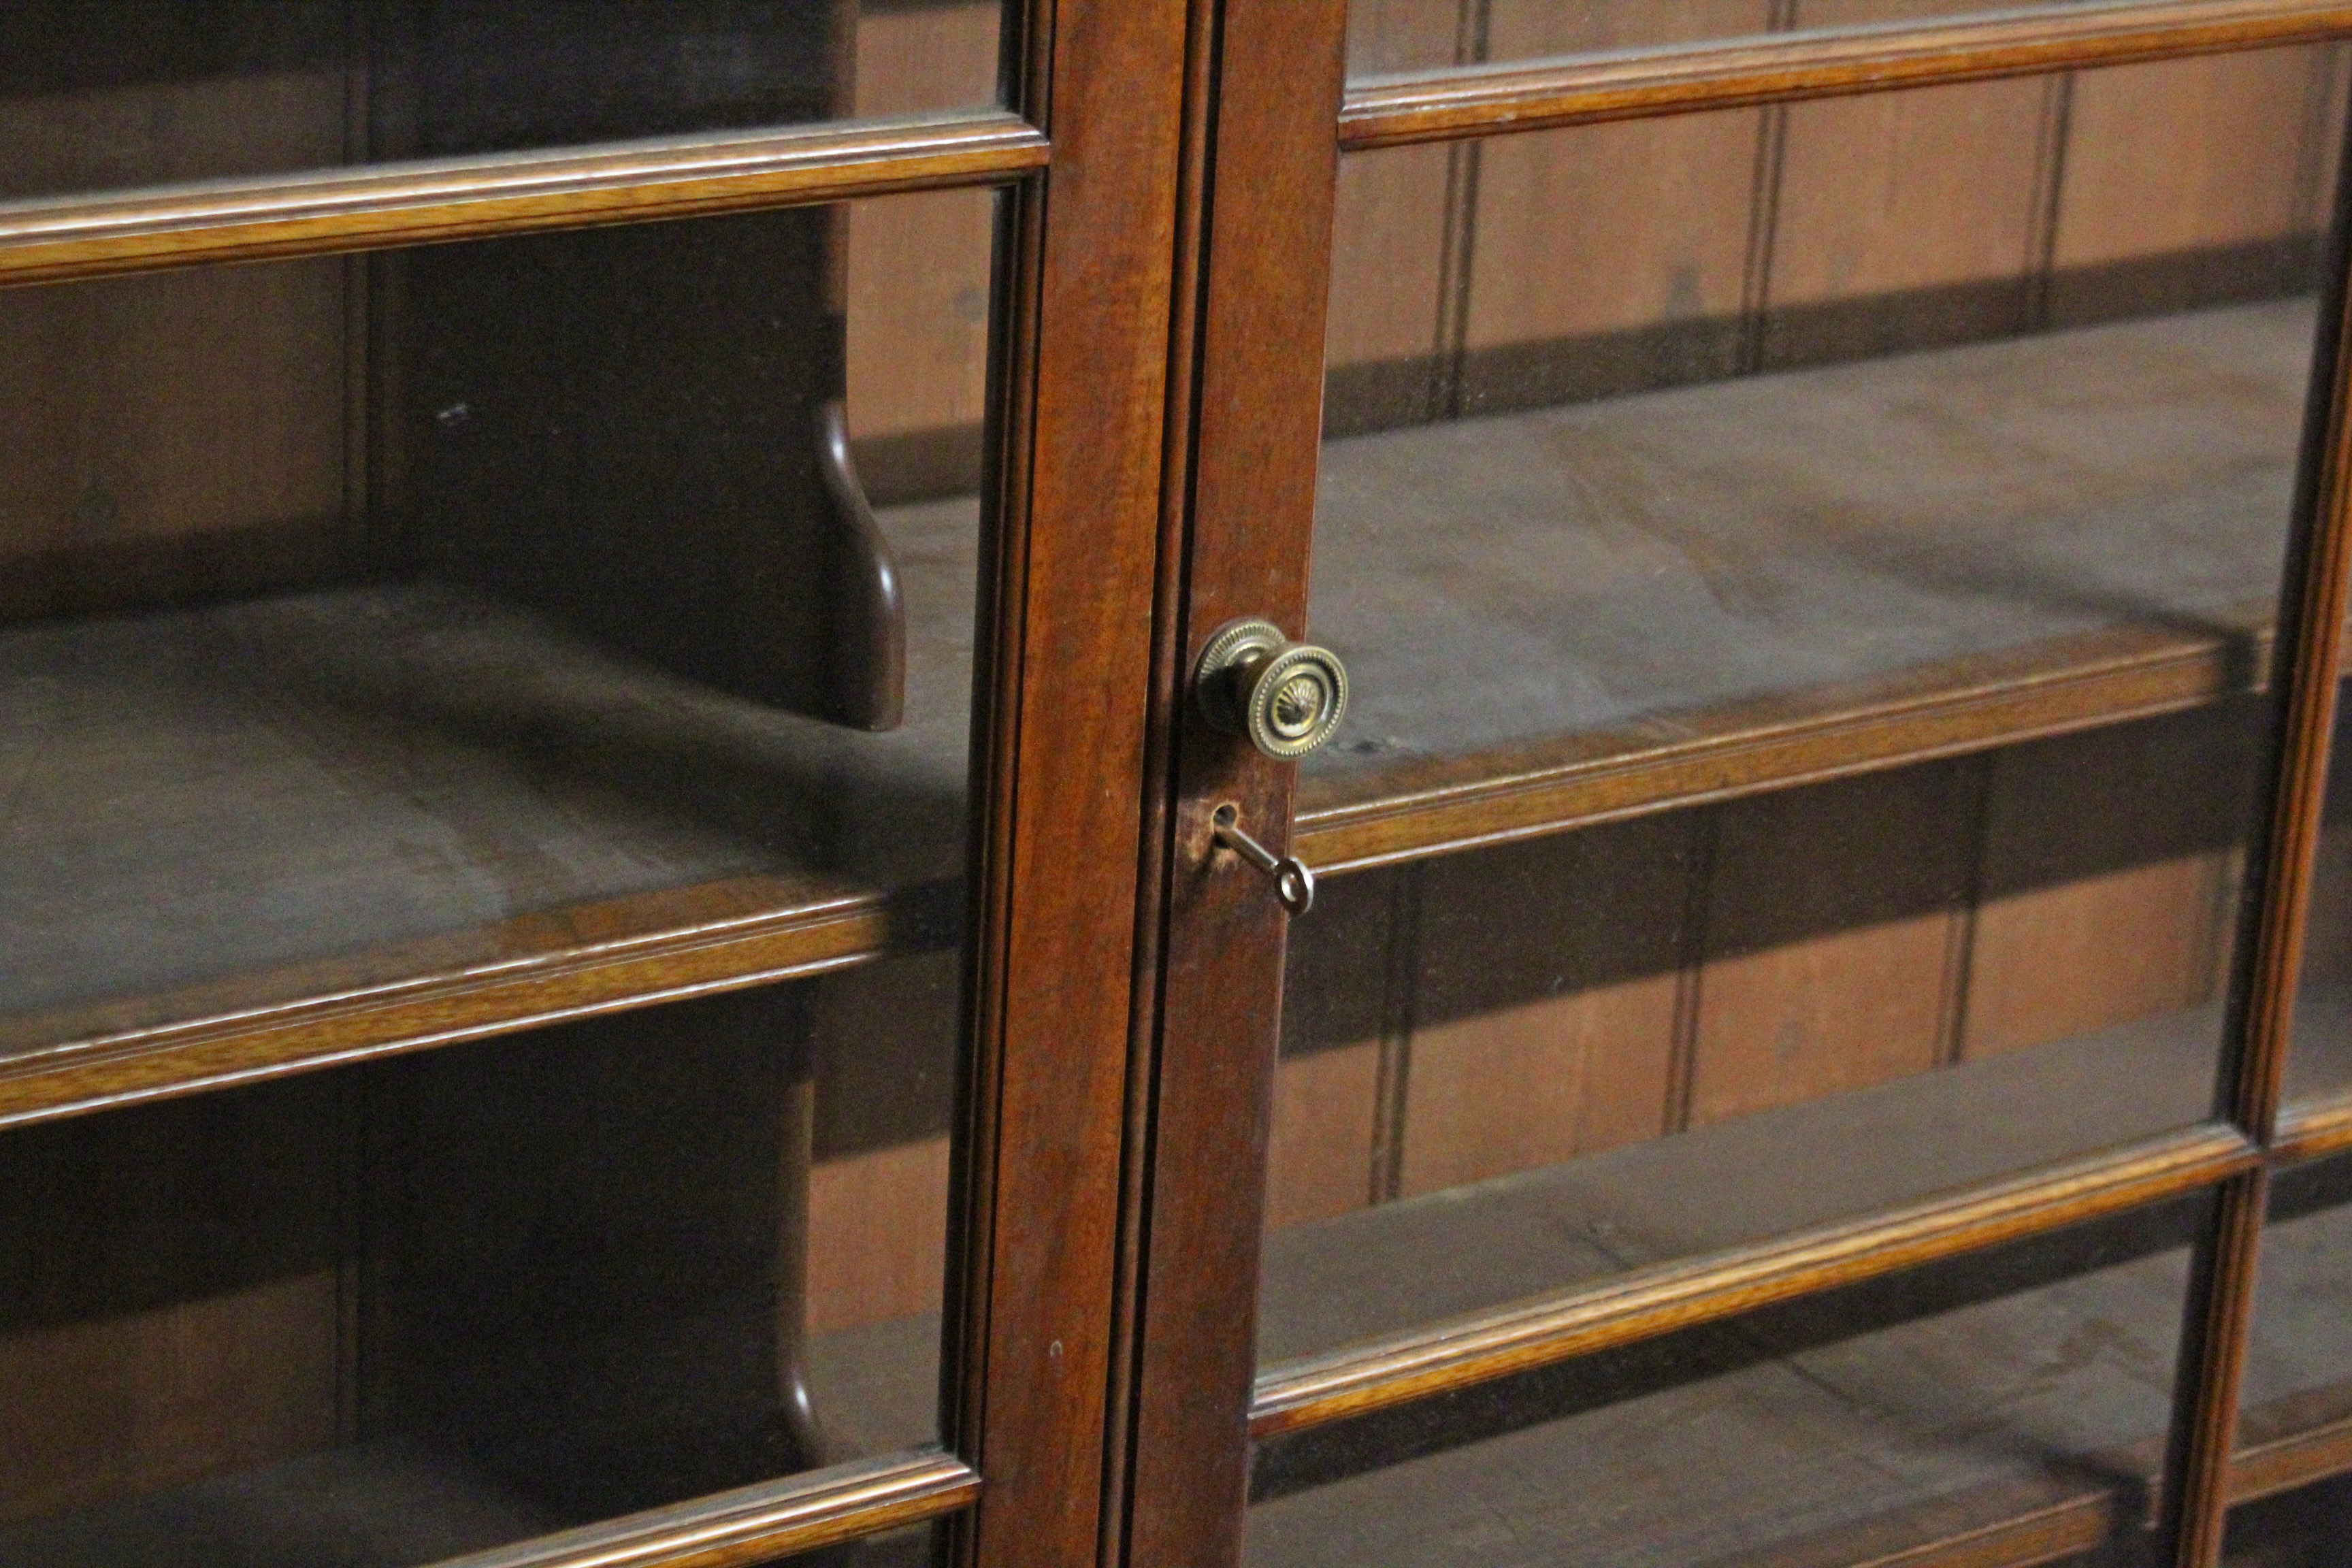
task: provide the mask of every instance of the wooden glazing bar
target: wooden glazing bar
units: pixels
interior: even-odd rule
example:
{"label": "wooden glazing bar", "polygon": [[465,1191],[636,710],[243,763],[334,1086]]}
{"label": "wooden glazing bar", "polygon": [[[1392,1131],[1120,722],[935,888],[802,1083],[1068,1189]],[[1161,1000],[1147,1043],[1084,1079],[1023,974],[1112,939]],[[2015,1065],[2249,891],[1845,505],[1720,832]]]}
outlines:
{"label": "wooden glazing bar", "polygon": [[1264,1438],[1375,1411],[1948,1257],[2049,1231],[2216,1184],[2257,1165],[2252,1143],[2226,1123],[2214,1122],[2134,1142],[2012,1178],[1851,1221],[1825,1226],[1710,1257],[1664,1265],[1269,1371],[1258,1380],[1249,1422],[1253,1437]]}
{"label": "wooden glazing bar", "polygon": [[933,1519],[971,1506],[982,1492],[981,1476],[959,1458],[935,1452],[887,1456],[730,1491],[446,1562],[438,1568],[723,1568],[757,1563]]}
{"label": "wooden glazing bar", "polygon": [[2155,0],[2151,3],[2010,9],[1974,20],[1931,26],[1898,24],[1359,79],[1348,90],[1339,127],[1342,148],[1355,150],[2057,71],[2315,41],[2352,34],[2352,6],[2338,0]]}
{"label": "wooden glazing bar", "polygon": [[295,986],[296,999],[220,1010],[186,1021],[83,1035],[23,1051],[0,1063],[0,1128],[273,1078],[392,1053],[445,1045],[548,1023],[842,967],[901,945],[908,914],[877,894],[845,891],[828,897],[751,879],[511,921],[501,942],[514,956],[379,984]]}
{"label": "wooden glazing bar", "polygon": [[135,192],[0,204],[0,287],[201,264],[356,251],[556,228],[619,224],[838,200],[892,192],[1002,184],[1048,163],[1046,134],[1015,114],[995,110],[818,124],[779,131],[669,137],[589,148],[457,157],[261,178],[207,182]]}
{"label": "wooden glazing bar", "polygon": [[[2248,854],[2252,868],[2242,915],[2245,933],[2224,1043],[2217,1109],[2259,1146],[2274,1137],[2314,879],[2342,665],[2348,573],[2352,571],[2352,238],[2344,216],[2352,207],[2352,164],[2339,177],[2326,301],[2322,307],[2273,659],[2281,689],[2266,816]],[[2160,1531],[2175,1568],[2213,1568],[2220,1563],[2245,1363],[2253,1322],[2256,1262],[2267,1206],[2267,1171],[2258,1168],[2223,1185],[2208,1230],[2196,1249],[2168,1451]]]}
{"label": "wooden glazing bar", "polygon": [[1866,689],[1825,689],[1731,705],[1643,733],[1608,732],[1570,737],[1511,758],[1488,755],[1426,765],[1419,778],[1400,772],[1368,799],[1339,799],[1307,784],[1293,833],[1297,854],[1322,871],[1362,868],[1688,805],[1709,802],[2180,710],[2264,686],[2270,631],[2252,619],[2231,636],[2126,627],[1975,658],[1889,679]]}
{"label": "wooden glazing bar", "polygon": [[1009,100],[1053,136],[1056,163],[1003,204],[992,378],[998,431],[984,484],[998,497],[984,548],[973,797],[992,802],[971,876],[973,1053],[961,1067],[961,1142],[951,1188],[945,1421],[955,1448],[990,1479],[981,1504],[952,1525],[946,1560],[966,1568],[1093,1562],[1105,1531],[1106,1416],[1121,1224],[1139,842],[1167,386],[1177,161],[1186,84],[1183,0],[1029,0],[1006,47]]}
{"label": "wooden glazing bar", "polygon": [[2228,1499],[2232,1506],[2274,1496],[2352,1469],[2352,1386],[2338,1384],[2307,1391],[2248,1409],[2242,1421],[2244,1435],[2231,1464]]}
{"label": "wooden glazing bar", "polygon": [[2352,1090],[2294,1102],[2281,1110],[2270,1148],[2277,1158],[2292,1161],[2308,1159],[2352,1149]]}

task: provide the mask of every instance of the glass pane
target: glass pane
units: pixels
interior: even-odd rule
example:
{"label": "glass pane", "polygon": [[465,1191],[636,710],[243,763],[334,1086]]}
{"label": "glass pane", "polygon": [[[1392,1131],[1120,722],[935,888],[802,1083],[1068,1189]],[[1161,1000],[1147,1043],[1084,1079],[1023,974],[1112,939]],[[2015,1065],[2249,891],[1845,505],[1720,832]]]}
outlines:
{"label": "glass pane", "polygon": [[0,1134],[0,1559],[21,1567],[418,1563],[938,1438],[937,1390],[956,999],[953,963],[926,958]]}
{"label": "glass pane", "polygon": [[[1942,20],[2019,8],[1985,0],[1672,0],[1664,5],[1656,0],[1349,0],[1348,67],[1351,77],[1418,72],[1458,65],[1514,61],[1666,45],[1725,41],[1786,31]],[[2058,9],[2103,0],[2039,0],[2040,8]]]}
{"label": "glass pane", "polygon": [[2274,1180],[2259,1265],[2253,1331],[2247,1364],[2232,1497],[2239,1504],[2231,1523],[2232,1545],[2260,1568],[2315,1568],[2339,1560],[2352,1531],[2352,1484],[2342,1478],[2352,1469],[2352,1159],[2339,1157],[2283,1171]]}
{"label": "glass pane", "polygon": [[993,105],[1002,0],[143,0],[131,7],[103,0],[10,0],[0,22],[0,198],[19,198],[372,163],[749,128],[829,118],[894,115]]}
{"label": "glass pane", "polygon": [[2345,81],[2338,53],[2281,51],[1366,153],[1342,166],[1309,630],[1349,661],[1352,700],[1334,744],[1302,764],[1293,848],[1329,875],[1323,904],[1292,928],[1272,1146],[1260,1352],[1268,1366],[1612,1275],[1867,1214],[2200,1121],[2207,1114],[2272,699],[2264,679],[2314,341],[2316,256]]}
{"label": "glass pane", "polygon": [[993,195],[950,191],[856,205],[0,292],[0,743],[9,809],[0,865],[0,1120],[415,1047],[769,975],[811,978],[0,1132],[0,1562],[406,1564],[935,1438],[951,1110],[958,1052]]}
{"label": "glass pane", "polygon": [[2189,1227],[2205,1205],[2199,1200],[1873,1283],[1282,1440],[1258,1453],[1244,1556],[1253,1568],[1376,1562],[1400,1568],[1828,1565],[1906,1561],[1913,1549],[1967,1542],[1969,1562],[2042,1562],[2134,1545],[2161,1463],[2187,1273]]}
{"label": "glass pane", "polygon": [[[393,1006],[402,986],[739,928],[782,942],[759,961],[776,965],[950,944],[961,907],[992,196],[950,191],[824,209],[482,242],[370,258],[199,271],[0,293],[0,710],[12,801],[0,895],[19,915],[0,978],[0,1053],[7,1056],[352,993]],[[903,684],[903,721],[871,733],[849,706]],[[829,463],[819,422],[845,403],[855,468]],[[828,300],[827,259],[846,253],[847,316]],[[879,523],[860,532],[860,476]]]}

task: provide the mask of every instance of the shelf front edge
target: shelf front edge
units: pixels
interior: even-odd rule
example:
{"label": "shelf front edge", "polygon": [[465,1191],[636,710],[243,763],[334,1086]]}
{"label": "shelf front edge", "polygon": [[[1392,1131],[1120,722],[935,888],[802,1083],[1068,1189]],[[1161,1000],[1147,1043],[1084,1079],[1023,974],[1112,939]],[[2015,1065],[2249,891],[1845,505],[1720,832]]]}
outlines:
{"label": "shelf front edge", "polygon": [[545,1024],[832,970],[938,940],[939,914],[918,889],[908,895],[850,894],[717,920],[678,922],[609,940],[551,945],[536,952],[375,984],[295,995],[247,1008],[200,1010],[184,1020],[61,1036],[55,1043],[29,1043],[0,1058],[0,1129],[307,1071],[383,1055],[447,1045]]}

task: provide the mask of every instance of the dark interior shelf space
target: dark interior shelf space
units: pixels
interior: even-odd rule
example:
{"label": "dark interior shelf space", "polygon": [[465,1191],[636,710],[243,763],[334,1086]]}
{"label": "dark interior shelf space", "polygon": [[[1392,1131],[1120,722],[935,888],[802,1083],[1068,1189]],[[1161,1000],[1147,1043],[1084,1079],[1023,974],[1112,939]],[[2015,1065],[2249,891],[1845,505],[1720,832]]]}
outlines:
{"label": "dark interior shelf space", "polygon": [[14,914],[0,989],[0,1121],[88,1096],[125,1093],[616,1003],[668,987],[806,969],[953,941],[963,855],[976,505],[965,500],[899,507],[886,514],[909,602],[908,722],[882,735],[837,729],[660,674],[503,602],[428,581],[334,588],[260,600],[32,625],[0,634],[0,731],[7,736],[8,854],[0,858],[0,894]]}
{"label": "dark interior shelf space", "polygon": [[1341,737],[1304,766],[1297,847],[1313,864],[1353,866],[2192,706],[2263,684],[2298,449],[2315,310],[2307,300],[2283,300],[1348,437],[1324,446],[1314,562],[1313,633],[1349,659],[1354,697]]}
{"label": "dark interior shelf space", "polygon": [[[504,1546],[585,1524],[596,1518],[467,1451],[460,1433],[433,1443],[397,1438],[360,1441],[43,1519],[0,1525],[0,1561],[15,1568],[411,1568]],[[809,1387],[835,1461],[866,1458],[937,1445],[940,1317],[923,1314],[815,1336],[809,1347]],[[919,1542],[891,1543],[858,1558],[880,1565],[924,1561]]]}

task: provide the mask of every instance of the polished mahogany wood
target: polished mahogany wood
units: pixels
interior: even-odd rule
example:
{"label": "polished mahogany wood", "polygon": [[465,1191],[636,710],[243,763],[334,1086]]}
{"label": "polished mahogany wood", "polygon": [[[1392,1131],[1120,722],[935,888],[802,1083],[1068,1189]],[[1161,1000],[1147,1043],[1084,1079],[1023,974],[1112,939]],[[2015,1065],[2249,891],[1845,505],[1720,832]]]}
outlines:
{"label": "polished mahogany wood", "polygon": [[1013,195],[1003,221],[1015,261],[999,273],[996,391],[1003,435],[988,480],[1000,519],[983,562],[979,685],[989,722],[975,745],[973,797],[998,803],[978,841],[972,903],[974,1051],[967,1070],[949,1300],[947,1426],[952,1445],[990,1480],[980,1509],[953,1532],[953,1561],[992,1568],[1091,1560],[1100,1541],[1112,1299],[1118,1244],[1153,589],[1158,562],[1176,167],[1184,87],[1183,8],[1176,0],[1034,0],[1008,44],[1013,102],[1055,140],[1053,166]]}
{"label": "polished mahogany wood", "polygon": [[143,192],[0,204],[0,288],[213,262],[337,253],[530,231],[644,221],[837,200],[887,192],[1004,184],[1047,164],[1052,152],[1045,133],[1013,113],[985,111],[648,140],[599,148],[457,157],[257,179],[209,182]]}
{"label": "polished mahogany wood", "polygon": [[1320,363],[1337,154],[1330,132],[1342,78],[1340,0],[1229,0],[1194,12],[1212,50],[1192,110],[1202,123],[1198,270],[1184,279],[1196,317],[1184,338],[1196,357],[1180,471],[1169,478],[1190,503],[1183,594],[1159,695],[1174,745],[1160,862],[1166,879],[1150,892],[1168,910],[1153,1055],[1140,1248],[1132,1391],[1132,1458],[1120,1557],[1138,1564],[1226,1568],[1239,1560],[1263,1184],[1281,987],[1285,912],[1262,878],[1213,843],[1209,816],[1222,804],[1237,805],[1242,826],[1277,846],[1286,839],[1292,772],[1207,724],[1185,700],[1185,672],[1225,622],[1255,616],[1302,631],[1320,410]]}
{"label": "polished mahogany wood", "polygon": [[2352,36],[2352,6],[2336,0],[2152,0],[2133,5],[2045,7],[2035,14],[1926,26],[1904,23],[1549,61],[1478,66],[1422,75],[1366,79],[1349,87],[1340,121],[1340,143],[1356,150],[2063,70]]}
{"label": "polished mahogany wood", "polygon": [[[2286,557],[2276,659],[2281,669],[2267,816],[2250,849],[2249,890],[2242,906],[2238,973],[2225,1037],[2217,1107],[2259,1145],[2274,1136],[2312,892],[2342,670],[2348,575],[2352,575],[2352,159],[2341,170],[2294,521]],[[2256,1267],[2269,1193],[2267,1170],[2258,1168],[2223,1185],[2214,1216],[2198,1247],[2179,1369],[2160,1531],[2177,1568],[2215,1568],[2221,1557],[2230,1455],[2234,1447],[2247,1351],[2253,1330]]]}
{"label": "polished mahogany wood", "polygon": [[2282,1157],[2291,1159],[2312,1158],[2352,1149],[2352,1091],[2291,1102],[2280,1110],[2271,1147]]}

